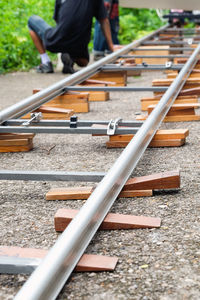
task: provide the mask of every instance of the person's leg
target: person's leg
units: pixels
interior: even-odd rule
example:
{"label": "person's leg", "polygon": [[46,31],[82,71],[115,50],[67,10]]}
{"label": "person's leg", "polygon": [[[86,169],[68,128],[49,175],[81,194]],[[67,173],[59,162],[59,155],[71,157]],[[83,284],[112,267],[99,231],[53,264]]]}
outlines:
{"label": "person's leg", "polygon": [[46,51],[44,47],[43,43],[39,36],[32,30],[29,31],[29,32],[34,44],[35,45],[37,49],[40,54],[44,54]]}
{"label": "person's leg", "polygon": [[69,53],[62,53],[61,55],[61,59],[63,63],[63,68],[62,72],[65,74],[69,73],[71,74],[75,72],[74,68],[73,67],[74,63],[81,67],[86,67],[89,62],[89,54],[88,50],[87,45],[81,49],[79,49],[80,51],[76,53],[77,49],[74,51],[69,51]]}
{"label": "person's leg", "polygon": [[81,66],[79,67],[84,67],[88,65],[89,61],[88,59],[84,58],[78,58],[74,59],[74,62],[78,64],[77,65]]}
{"label": "person's leg", "polygon": [[97,60],[102,58],[103,56],[104,58],[104,52],[106,48],[106,43],[105,38],[102,32],[100,25],[98,21],[96,21],[95,26],[94,37],[93,44],[93,48],[94,60]]}
{"label": "person's leg", "polygon": [[36,68],[37,72],[44,73],[53,73],[53,66],[45,49],[43,41],[44,35],[46,30],[51,27],[43,20],[43,19],[38,16],[33,15],[33,16],[30,17],[28,21],[28,24],[30,35],[36,48],[40,54],[41,60],[41,65]]}

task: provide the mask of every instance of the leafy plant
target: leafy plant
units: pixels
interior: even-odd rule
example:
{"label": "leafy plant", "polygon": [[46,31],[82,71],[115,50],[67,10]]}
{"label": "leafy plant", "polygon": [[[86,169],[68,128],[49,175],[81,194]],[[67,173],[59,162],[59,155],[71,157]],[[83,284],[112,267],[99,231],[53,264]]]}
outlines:
{"label": "leafy plant", "polygon": [[[35,66],[40,62],[38,53],[29,35],[27,24],[29,17],[34,14],[41,16],[48,23],[54,27],[55,23],[52,17],[53,13],[55,0],[14,0],[10,1],[4,0],[0,0],[0,26],[1,30],[0,41],[0,73],[3,73],[16,70],[27,70]],[[130,9],[120,8],[120,27],[119,38],[121,44],[127,44],[151,31],[161,26],[162,23],[156,14],[155,10],[141,9]],[[92,40],[93,36],[94,28],[92,28],[91,40],[89,45],[89,49],[92,50],[93,46]],[[52,58],[56,58],[55,54],[49,53]]]}

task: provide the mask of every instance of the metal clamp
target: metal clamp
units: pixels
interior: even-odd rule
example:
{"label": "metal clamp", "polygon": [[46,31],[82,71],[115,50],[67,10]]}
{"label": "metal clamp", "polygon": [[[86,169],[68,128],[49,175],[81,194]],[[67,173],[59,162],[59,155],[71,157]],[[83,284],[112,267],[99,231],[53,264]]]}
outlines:
{"label": "metal clamp", "polygon": [[165,67],[167,68],[171,68],[172,66],[172,62],[168,61],[165,63]]}
{"label": "metal clamp", "polygon": [[144,60],[144,62],[142,62],[142,66],[147,67],[148,67],[148,62],[147,64]]}
{"label": "metal clamp", "polygon": [[120,121],[122,121],[122,118],[118,118],[114,120],[111,119],[109,123],[108,124],[107,131],[107,135],[114,135]]}
{"label": "metal clamp", "polygon": [[43,117],[42,113],[40,112],[36,113],[31,113],[31,119],[22,123],[22,126],[26,126],[26,127],[32,124],[32,123],[36,123],[40,122],[40,121]]}
{"label": "metal clamp", "polygon": [[188,45],[192,45],[193,42],[193,38],[191,38],[187,40]]}
{"label": "metal clamp", "polygon": [[78,117],[74,115],[75,116],[71,116],[70,119],[70,123],[69,127],[72,128],[77,128],[77,125]]}

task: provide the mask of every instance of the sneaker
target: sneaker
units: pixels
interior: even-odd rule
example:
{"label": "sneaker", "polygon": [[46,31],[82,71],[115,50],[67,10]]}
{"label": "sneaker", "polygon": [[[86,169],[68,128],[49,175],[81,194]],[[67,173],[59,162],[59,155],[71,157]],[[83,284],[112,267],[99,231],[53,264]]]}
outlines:
{"label": "sneaker", "polygon": [[63,67],[62,73],[66,74],[70,73],[68,74],[71,74],[75,73],[75,71],[73,67],[74,63],[69,54],[67,53],[62,53],[61,55],[61,59],[64,66]]}
{"label": "sneaker", "polygon": [[36,72],[39,73],[54,73],[53,66],[51,62],[46,63],[48,64],[40,64],[40,65],[36,67]]}

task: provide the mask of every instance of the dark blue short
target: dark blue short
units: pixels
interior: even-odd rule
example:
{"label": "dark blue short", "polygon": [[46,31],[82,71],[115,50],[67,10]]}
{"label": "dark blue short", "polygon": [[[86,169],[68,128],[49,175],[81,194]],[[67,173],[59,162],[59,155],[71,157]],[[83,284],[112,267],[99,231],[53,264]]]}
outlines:
{"label": "dark blue short", "polygon": [[45,22],[42,18],[36,15],[32,15],[29,19],[28,21],[28,25],[29,29],[34,31],[43,41],[44,39],[44,35],[47,29],[51,28],[51,26]]}

